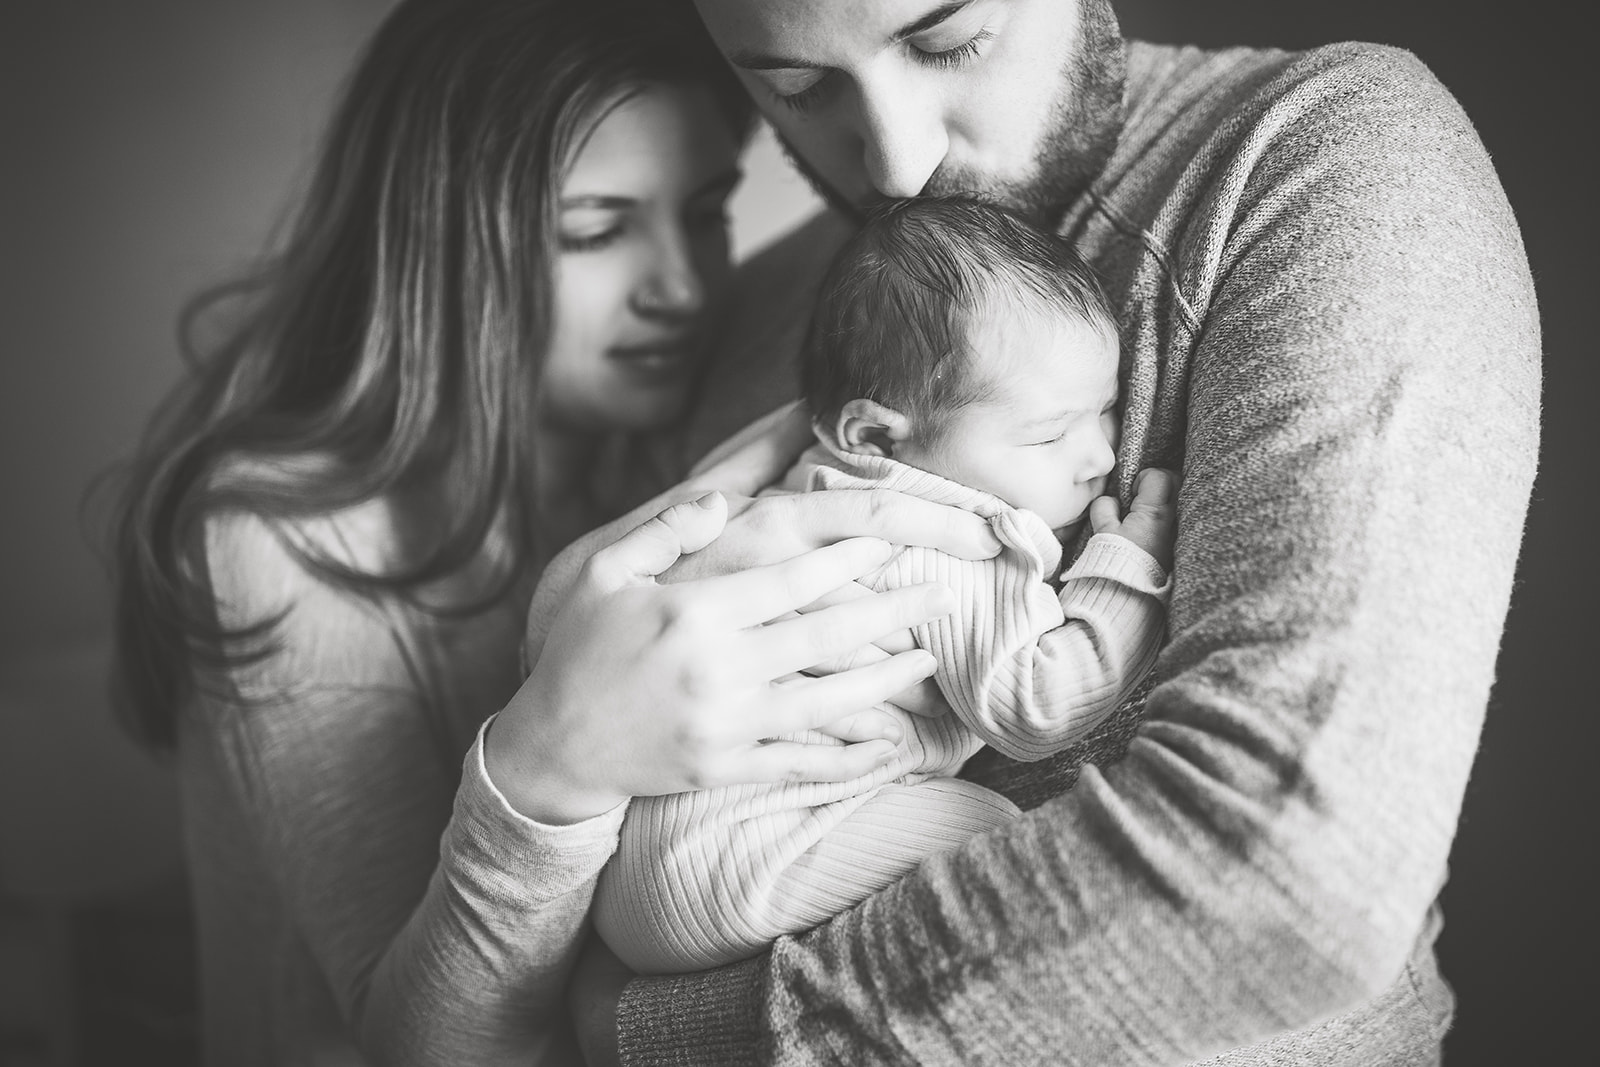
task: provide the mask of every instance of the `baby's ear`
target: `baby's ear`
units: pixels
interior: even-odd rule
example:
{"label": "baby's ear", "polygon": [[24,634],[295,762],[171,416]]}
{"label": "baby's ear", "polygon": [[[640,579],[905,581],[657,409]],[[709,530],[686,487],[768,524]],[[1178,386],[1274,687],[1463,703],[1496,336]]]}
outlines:
{"label": "baby's ear", "polygon": [[895,446],[906,440],[911,434],[910,420],[898,411],[868,399],[858,398],[846,402],[841,408],[835,423],[835,436],[840,446],[849,452],[886,457],[893,457]]}

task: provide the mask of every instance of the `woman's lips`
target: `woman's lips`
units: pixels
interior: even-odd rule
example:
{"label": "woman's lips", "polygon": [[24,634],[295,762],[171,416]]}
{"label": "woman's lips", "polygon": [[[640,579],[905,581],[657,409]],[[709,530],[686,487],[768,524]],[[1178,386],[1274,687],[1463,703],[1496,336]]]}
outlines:
{"label": "woman's lips", "polygon": [[634,376],[651,380],[662,379],[675,379],[687,373],[692,365],[693,348],[686,340],[653,344],[619,346],[608,349],[607,356]]}

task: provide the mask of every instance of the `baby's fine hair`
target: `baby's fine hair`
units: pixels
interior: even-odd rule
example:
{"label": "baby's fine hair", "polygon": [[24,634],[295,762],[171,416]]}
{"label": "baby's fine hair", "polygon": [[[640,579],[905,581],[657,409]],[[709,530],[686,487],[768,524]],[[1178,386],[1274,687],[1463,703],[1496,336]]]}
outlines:
{"label": "baby's fine hair", "polygon": [[864,398],[883,404],[921,422],[983,399],[993,380],[973,367],[968,337],[975,318],[987,314],[1036,313],[1072,316],[1101,327],[1116,337],[1115,321],[1098,279],[1065,239],[1037,229],[1010,210],[968,195],[895,200],[872,211],[861,230],[841,248],[825,274],[801,356],[801,392],[815,418],[830,422],[849,399]]}

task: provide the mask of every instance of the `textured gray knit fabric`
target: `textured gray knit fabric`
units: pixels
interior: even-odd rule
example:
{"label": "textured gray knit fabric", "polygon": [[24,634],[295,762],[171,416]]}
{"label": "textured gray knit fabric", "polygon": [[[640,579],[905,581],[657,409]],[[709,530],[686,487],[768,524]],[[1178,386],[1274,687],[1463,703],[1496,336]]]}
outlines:
{"label": "textured gray knit fabric", "polygon": [[[1064,224],[1103,276],[1122,323],[1126,398],[1120,489],[1146,464],[1183,472],[1169,642],[1145,702],[1130,704],[1097,735],[1059,758],[1025,767],[985,754],[966,773],[1034,809],[1018,822],[940,858],[834,921],[753,961],[702,974],[631,982],[621,1005],[621,1043],[627,1064],[1424,1064],[1436,1062],[1453,1003],[1432,962],[1439,890],[1489,692],[1538,448],[1539,334],[1533,290],[1517,228],[1485,151],[1459,107],[1412,55],[1370,45],[1340,45],[1300,54],[1131,46],[1127,130],[1106,171]],[[697,425],[696,451],[792,394],[794,348],[817,273],[841,235],[837,220],[823,220],[769,252],[744,277],[743,304]]]}

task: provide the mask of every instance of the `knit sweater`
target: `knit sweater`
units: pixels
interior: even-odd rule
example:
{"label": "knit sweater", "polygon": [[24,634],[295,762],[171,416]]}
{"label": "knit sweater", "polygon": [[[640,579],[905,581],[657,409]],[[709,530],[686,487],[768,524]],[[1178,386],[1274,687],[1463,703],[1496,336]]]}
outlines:
{"label": "knit sweater", "polygon": [[[1013,803],[978,785],[947,780],[986,743],[1022,761],[1041,758],[1084,736],[1116,708],[1149,669],[1163,637],[1168,583],[1160,565],[1132,542],[1112,534],[1097,535],[1063,578],[1059,595],[1051,585],[1061,567],[1061,547],[1043,520],[992,495],[885,457],[851,453],[821,443],[804,455],[784,483],[794,489],[891,489],[971,511],[987,519],[1003,550],[993,559],[969,562],[929,548],[907,547],[862,583],[878,591],[938,580],[954,591],[958,607],[946,616],[915,628],[916,643],[936,656],[936,680],[956,714],[929,719],[883,706],[906,730],[899,760],[853,781],[736,786],[633,800],[624,823],[618,851],[601,878],[592,912],[596,929],[622,960],[641,973],[683,972],[746,958],[783,936],[813,927],[900,878],[936,852],[951,849],[1019,814]],[[811,730],[793,741],[840,743]]]}
{"label": "knit sweater", "polygon": [[[628,1063],[1335,1064],[1369,1067],[1433,1062],[1452,1004],[1432,962],[1438,893],[1489,691],[1537,452],[1539,334],[1532,288],[1516,226],[1485,153],[1456,104],[1408,54],[1351,44],[1297,54],[1132,46],[1126,131],[1105,172],[1064,224],[1103,275],[1124,327],[1122,495],[1143,465],[1183,472],[1169,636],[1147,694],[1059,756],[1025,765],[980,752],[963,774],[1014,799],[1028,814],[935,860],[848,913],[753,960],[700,974],[630,982],[619,1010]],[[512,604],[467,620],[358,596],[311,575],[278,532],[253,519],[219,515],[208,529],[208,564],[224,623],[256,622],[283,612],[278,655],[208,684],[181,716],[179,771],[199,933],[207,1062],[231,1065],[374,1061],[389,1064],[575,1062],[562,997],[597,875],[615,848],[621,809],[571,827],[544,827],[514,813],[484,772],[477,732],[516,690],[523,619]],[[741,270],[743,299],[696,419],[691,451],[700,451],[792,393],[792,357],[817,277],[843,231],[826,217]],[[404,539],[382,501],[295,533],[368,569],[390,566]]]}
{"label": "knit sweater", "polygon": [[[1170,631],[1147,699],[1062,755],[1025,766],[983,753],[963,773],[1032,809],[1022,818],[939,857],[848,913],[753,960],[702,974],[633,980],[620,1003],[620,1042],[626,1064],[1347,1064],[1368,1067],[1435,1062],[1453,1005],[1432,958],[1437,898],[1488,699],[1537,455],[1540,341],[1534,295],[1518,230],[1487,155],[1460,107],[1412,55],[1351,43],[1299,53],[1131,45],[1125,129],[1107,167],[1062,223],[1105,282],[1122,327],[1124,416],[1117,485],[1125,501],[1137,470],[1154,464],[1182,471]],[[741,276],[740,312],[698,418],[696,450],[793,395],[793,356],[817,279],[844,227],[826,218],[772,249]]]}

